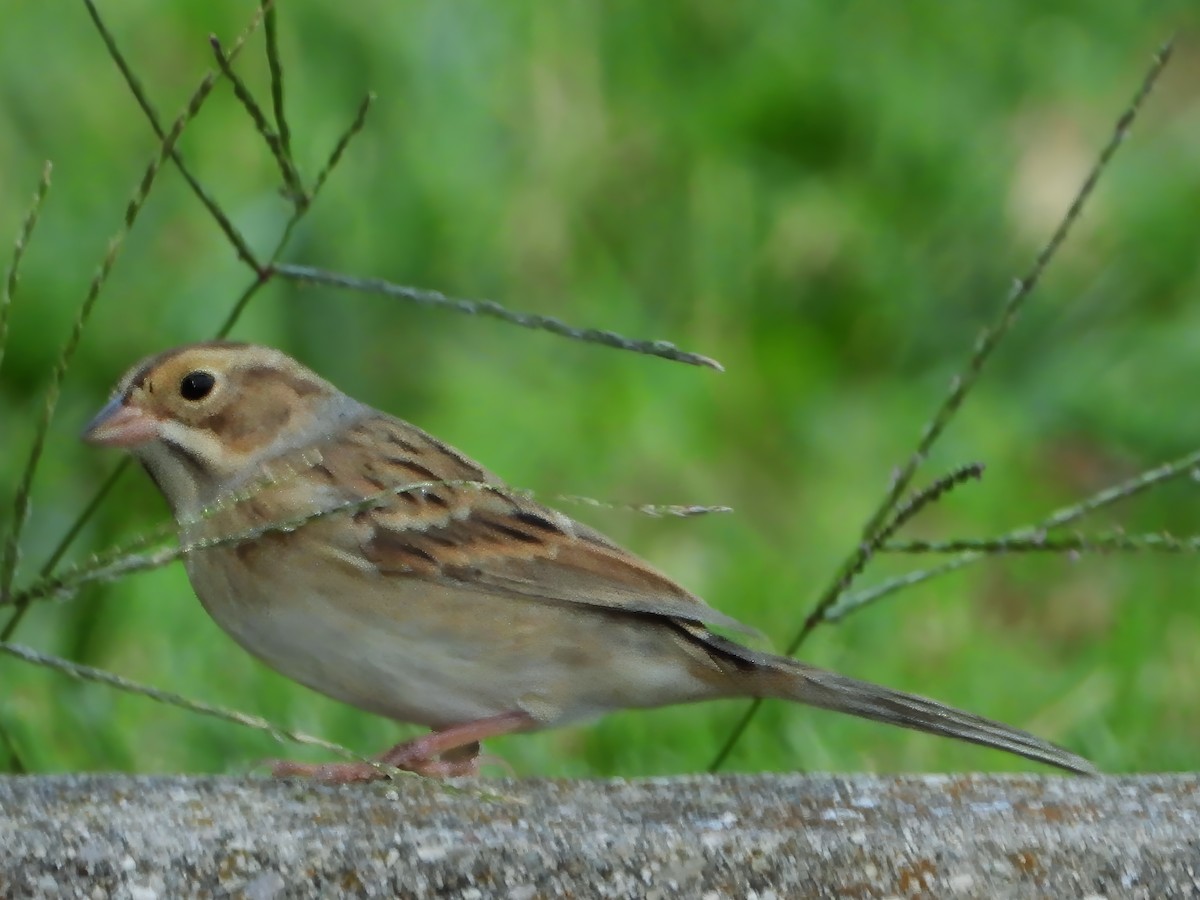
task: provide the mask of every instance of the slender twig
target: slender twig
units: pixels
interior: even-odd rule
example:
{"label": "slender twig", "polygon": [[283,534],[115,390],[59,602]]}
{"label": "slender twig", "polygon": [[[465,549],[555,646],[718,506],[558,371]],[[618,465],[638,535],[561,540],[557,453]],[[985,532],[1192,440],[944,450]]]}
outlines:
{"label": "slender twig", "polygon": [[[170,156],[174,164],[193,192],[225,235],[240,259],[253,270],[260,271],[261,267],[248,243],[211,195],[191,172],[177,149],[172,147]],[[162,126],[158,115],[140,81],[135,75],[95,6],[93,0],[83,0],[91,18],[111,58],[121,73],[135,99],[160,141],[165,140],[166,133]],[[248,38],[256,29],[264,13],[260,10],[236,41],[226,57],[232,61],[238,54]],[[266,0],[265,6],[269,8],[272,0]]]}
{"label": "slender twig", "polygon": [[439,291],[400,285],[377,278],[359,277],[312,267],[281,263],[274,266],[275,273],[285,279],[305,283],[320,284],[400,299],[423,305],[445,308],[464,314],[491,317],[525,328],[550,332],[566,338],[723,371],[721,364],[705,356],[681,350],[670,342],[630,339],[610,331],[577,328],[553,317],[511,311],[492,300],[477,301],[449,297]]}
{"label": "slender twig", "polygon": [[376,98],[374,92],[368,92],[360,103],[350,124],[337,141],[326,163],[316,177],[310,201],[318,194],[330,175],[337,167],[350,143],[361,131],[365,124],[366,118]]}
{"label": "slender twig", "polygon": [[[1118,119],[1109,138],[1051,237],[1038,254],[1028,273],[1014,282],[996,320],[979,335],[965,369],[952,379],[950,389],[932,418],[927,423],[915,450],[896,475],[884,499],[863,528],[863,540],[868,541],[886,519],[936,441],[952,419],[975,384],[995,349],[1014,323],[1020,311],[1038,283],[1043,272],[1067,237],[1116,151],[1126,138],[1133,122],[1169,60],[1173,46],[1169,41],[1159,50],[1132,101]],[[815,625],[821,621],[823,613],[849,585],[844,574],[858,568],[862,544],[848,558],[825,593],[820,596],[804,625],[788,645],[786,652],[790,655],[796,651]]]}
{"label": "slender twig", "polygon": [[[839,567],[825,591],[818,597],[806,619],[786,647],[786,655],[794,655],[816,626],[827,620],[826,615],[860,572],[873,538],[887,520],[931,450],[974,386],[995,349],[1009,330],[1046,269],[1069,234],[1113,156],[1129,134],[1132,125],[1171,57],[1174,41],[1167,41],[1156,54],[1135,96],[1120,116],[1109,138],[1055,230],[1025,275],[1014,282],[1002,305],[997,319],[978,336],[964,370],[952,378],[950,388],[924,429],[913,452],[895,474],[885,496],[863,526],[860,541]],[[762,704],[756,699],[738,721],[709,767],[710,772],[721,767]]]}
{"label": "slender twig", "polygon": [[[227,332],[252,296],[276,273],[269,267],[261,266],[240,233],[187,167],[174,145],[183,126],[199,109],[199,102],[165,135],[146,94],[91,1],[84,1],[110,54],[163,144],[158,164],[172,158],[195,193],[221,227],[240,258],[255,271],[256,277],[243,293],[222,332]],[[284,116],[282,72],[279,61],[273,11],[268,0],[261,7],[266,23],[269,64],[272,72],[272,97],[279,133],[274,133],[229,63],[242,42],[227,56],[214,38],[213,45],[221,74],[230,79],[235,91],[271,148],[296,205],[271,259],[275,263],[313,197],[305,196],[291,160],[290,137]],[[48,656],[8,642],[34,595],[26,591],[0,637],[0,651],[28,661],[205,714],[267,730],[278,738],[316,744],[358,759],[362,758],[330,743],[285,730],[257,718],[195,702],[152,688],[138,685],[112,674]],[[138,199],[127,210],[124,230],[113,240],[89,291],[53,381],[44,421],[51,419],[61,380],[85,322],[154,179],[158,166],[154,166],[143,181]],[[59,578],[50,577],[71,543],[112,488],[126,466],[118,466],[55,549],[41,571],[46,582],[61,589],[78,573],[76,569]],[[119,559],[94,560],[84,566],[93,575],[112,576],[199,549],[195,544],[145,556],[132,555],[124,547]],[[372,99],[367,96],[346,133],[341,137],[313,187],[315,196],[339,162],[351,139],[361,130]],[[640,349],[618,335],[579,332],[553,320],[528,317],[521,324],[632,349]],[[648,514],[688,516],[721,510],[707,507],[640,505],[632,508]],[[641,351],[720,368],[701,356],[678,354],[668,343],[646,344]],[[28,508],[28,488],[45,436],[45,428],[38,430],[26,480],[17,503]],[[513,316],[492,303],[469,311],[513,320]],[[202,84],[200,101],[210,90],[217,77],[211,73]],[[20,514],[11,539],[16,540],[24,517]],[[262,533],[256,533],[225,540],[253,540]],[[280,524],[281,528],[297,527],[302,521]],[[565,498],[602,505],[585,498]]]}
{"label": "slender twig", "polygon": [[991,556],[1015,553],[1043,553],[1062,554],[1095,553],[1105,554],[1118,552],[1135,553],[1153,552],[1175,554],[1188,554],[1200,551],[1200,536],[1177,537],[1167,533],[1128,534],[1120,531],[1091,534],[1077,532],[1063,535],[1042,534],[1023,538],[1007,537],[996,538],[936,540],[911,540],[886,543],[880,548],[881,552],[908,554],[931,554],[977,552]]}
{"label": "slender twig", "polygon": [[[137,682],[108,671],[92,667],[38,651],[28,646],[0,641],[0,653],[40,666],[81,681],[101,684],[111,688],[242,727],[266,733],[277,741],[320,748],[352,761],[370,765],[388,779],[425,777],[364,756],[337,743],[280,725],[264,718],[197,700]],[[451,794],[468,796],[491,802],[519,803],[519,798],[475,787],[461,787],[437,781],[438,789]]]}
{"label": "slender twig", "polygon": [[374,94],[368,94],[360,104],[351,124],[338,139],[328,160],[317,176],[312,189],[306,197],[304,203],[296,207],[286,223],[271,254],[268,269],[255,281],[251,283],[234,304],[218,332],[218,337],[225,337],[231,332],[250,301],[260,288],[269,280],[273,273],[270,267],[274,266],[290,242],[295,230],[319,195],[330,175],[340,162],[345,151],[354,137],[360,133],[365,123],[366,117],[374,100]]}
{"label": "slender twig", "polygon": [[[46,161],[30,208],[23,222],[14,246],[13,255],[5,280],[3,293],[0,297],[0,363],[2,363],[6,346],[9,316],[12,302],[18,286],[21,262],[37,221],[38,215],[49,189],[52,169],[52,164]],[[29,490],[36,458],[27,467],[26,474],[18,488],[15,504],[14,520],[0,551],[0,606],[8,601],[20,555],[20,537],[29,507]],[[11,755],[19,762],[19,757],[14,748]],[[40,453],[40,448],[34,452]]]}
{"label": "slender twig", "polygon": [[[16,240],[5,280],[3,292],[0,296],[0,366],[2,366],[7,343],[8,325],[12,301],[18,286],[21,263],[36,224],[41,207],[49,190],[52,168],[52,164],[48,161],[44,164],[41,176],[30,207],[24,219]],[[0,598],[4,593],[7,582],[0,578]]]}
{"label": "slender twig", "polygon": [[58,571],[45,573],[31,585],[9,597],[6,601],[0,600],[0,607],[6,603],[22,604],[52,597],[63,598],[74,595],[81,587],[91,582],[111,580],[128,571],[141,570],[132,564],[138,551],[157,543],[170,539],[174,532],[173,522],[152,530],[127,542],[95,554],[85,561]]}
{"label": "slender twig", "polygon": [[963,465],[943,476],[933,483],[917,492],[900,505],[890,523],[880,531],[874,540],[874,549],[877,549],[928,506],[938,502],[950,492],[970,481],[979,480],[984,475],[985,467],[983,463],[975,462]]}
{"label": "slender twig", "polygon": [[240,76],[235,72],[216,35],[210,35],[209,41],[220,70],[232,86],[235,94],[253,121],[257,130],[266,143],[280,170],[287,196],[296,206],[303,206],[306,202],[304,190],[294,166],[284,150],[280,136],[271,128],[265,114]]}
{"label": "slender twig", "polygon": [[866,543],[861,549],[859,567],[846,573],[845,584],[849,584],[900,529],[928,506],[938,501],[948,493],[967,482],[981,478],[984,470],[983,463],[969,463],[951,472],[919,491],[901,503],[891,521]]}
{"label": "slender twig", "polygon": [[[20,265],[36,224],[39,211],[49,190],[52,165],[48,160],[43,167],[42,175],[31,206],[24,220],[13,249],[13,254],[5,281],[3,294],[0,298],[0,366],[3,361],[7,342],[9,314],[19,281]],[[19,543],[14,529],[0,554],[0,606],[8,602],[12,584],[19,558]],[[0,739],[8,753],[9,759],[5,771],[23,775],[27,768],[16,745],[6,727],[0,722]]]}
{"label": "slender twig", "polygon": [[[313,203],[355,136],[360,133],[375,96],[369,93],[360,104],[350,125],[337,141],[326,164],[321,170],[305,203],[298,206],[288,220],[266,266],[261,266],[251,258],[245,260],[256,272],[256,278],[244,289],[217,333],[217,337],[225,337],[230,333],[251,300],[276,273],[289,277],[283,270],[289,267],[277,262],[292,236],[296,227]],[[105,481],[59,542],[41,571],[43,578],[48,577],[87,523],[111,491],[128,465],[128,460],[123,460]],[[517,324],[554,331],[560,328],[582,340],[588,340],[587,334],[605,335],[605,333],[576,331],[552,319],[545,319],[540,327],[534,320],[543,317],[530,317],[528,324],[518,321],[522,315],[468,305],[470,301],[452,301],[436,292],[420,292],[425,298],[423,302],[465,303],[464,312],[496,315],[501,318],[518,317]],[[617,346],[613,340],[652,348],[639,351],[722,369],[718,363],[694,354],[684,354],[664,342],[631,342],[612,334],[611,341],[599,340]],[[129,70],[112,43],[109,48],[124,73]],[[153,111],[147,104],[142,105],[154,123]],[[138,83],[129,72],[126,77],[133,87]],[[135,87],[135,95],[142,99],[145,94]],[[97,24],[106,36],[102,23]],[[624,348],[638,350],[633,345]]]}
{"label": "slender twig", "polygon": [[[374,95],[369,95],[361,104],[355,117],[348,129],[340,136],[328,161],[316,181],[306,204],[293,210],[270,257],[272,265],[286,248],[296,226],[305,215],[333,170],[337,165],[350,141],[360,132]],[[64,536],[58,543],[40,573],[42,577],[48,577],[87,523],[106,498],[130,463],[128,458],[118,464],[74,521]],[[271,276],[270,267],[260,270],[256,267],[256,277],[247,286],[234,303],[229,314],[217,333],[218,338],[226,337],[230,333],[251,300],[268,282]],[[12,634],[6,630],[0,639],[5,639]]]}
{"label": "slender twig", "polygon": [[[846,570],[843,576],[844,585],[848,585],[861,571],[875,554],[879,552],[888,540],[925,508],[959,486],[982,476],[985,467],[980,463],[971,463],[957,469],[917,492],[901,504],[892,518],[878,533],[860,546],[856,559],[856,567]],[[722,766],[738,740],[761,705],[762,699],[756,698],[749,704],[712,764],[710,771],[714,771]]]}
{"label": "slender twig", "polygon": [[864,531],[873,532],[903,491],[978,379],[991,355],[1012,326],[1045,270],[1069,235],[1099,181],[1118,149],[1127,138],[1133,123],[1171,57],[1174,42],[1168,41],[1157,52],[1134,98],[1118,119],[1107,142],[1075,195],[1062,219],[1026,274],[1014,282],[996,321],[979,335],[965,370],[953,379],[950,390],[932,419],[928,422],[915,450],[896,477],[880,510],[868,523]]}
{"label": "slender twig", "polygon": [[[62,383],[95,303],[148,196],[157,175],[187,124],[195,117],[211,90],[216,75],[211,75],[203,81],[171,128],[144,174],[127,205],[121,226],[110,241],[107,251],[95,273],[53,370],[42,415],[35,429],[34,442],[17,490],[14,519],[8,535],[9,545],[18,543],[29,509],[30,491],[34,474],[39,463],[51,420],[56,409]],[[27,607],[19,604],[0,635],[0,640],[6,640],[12,635],[22,618]]]}
{"label": "slender twig", "polygon": [[[715,506],[667,504],[635,504],[607,501],[578,495],[558,494],[551,497],[552,501],[571,503],[596,508],[635,513],[653,518],[687,518],[715,514],[721,514],[733,512],[731,507],[720,505]],[[534,491],[518,490],[513,493],[533,499],[537,499]]]}
{"label": "slender twig", "polygon": [[[0,641],[0,652],[80,680],[102,684],[126,693],[138,695],[192,712],[267,733],[278,741],[318,747],[347,759],[375,764],[370,760],[340,745],[306,733],[292,730],[255,716],[184,697],[180,695],[136,682],[113,673],[40,652],[24,645]],[[390,775],[399,771],[386,766],[379,767]]]}
{"label": "slender twig", "polygon": [[[499,490],[495,484],[470,480],[438,480],[394,485],[374,494],[230,534],[203,538],[148,553],[136,552],[170,535],[165,529],[143,535],[124,545],[112,548],[62,572],[45,576],[7,600],[10,604],[24,606],[36,601],[69,597],[88,584],[115,580],[130,574],[163,567],[191,553],[254,542],[271,533],[294,531],[313,521],[335,514],[351,514],[370,509],[395,496],[420,493],[440,487],[493,492]],[[210,518],[222,510],[252,498],[265,488],[277,484],[320,462],[320,454],[315,450],[294,458],[282,461],[255,483],[244,490],[221,498],[199,515],[201,519]],[[574,495],[555,495],[552,500],[577,503],[593,507],[628,511],[650,516],[687,518],[708,514],[731,512],[730,507],[662,504],[620,504]],[[535,500],[535,491],[505,486],[504,494]]]}
{"label": "slender twig", "polygon": [[824,614],[824,621],[830,623],[839,622],[849,615],[901,590],[954,572],[987,557],[983,554],[965,554],[937,566],[896,576],[871,587],[843,596],[835,605],[827,609]]}
{"label": "slender twig", "polygon": [[283,155],[294,166],[291,145],[290,129],[285,115],[283,66],[278,44],[276,10],[270,0],[263,0],[265,46],[271,85],[272,103],[275,122]]}
{"label": "slender twig", "polygon": [[[127,457],[117,464],[57,544],[43,565],[39,573],[43,578],[49,576],[55,569],[67,550],[81,532],[83,528],[114,487],[121,476],[131,464],[131,458]],[[6,639],[9,635],[0,635],[0,639]]]}
{"label": "slender twig", "polygon": [[[1200,465],[1200,451],[1196,451],[1136,475],[1119,484],[1108,487],[1077,503],[1058,509],[1036,524],[1011,531],[1000,538],[1012,541],[1033,539],[1047,532],[1073,523],[1096,511],[1180,478],[1191,477]],[[844,596],[825,612],[825,622],[836,622],[902,589],[931,580],[987,558],[986,554],[978,552],[967,552],[953,560],[931,568],[918,570],[889,579],[865,590]]]}
{"label": "slender twig", "polygon": [[[1077,503],[1060,508],[1035,525],[1025,531],[1030,533],[1034,531],[1058,528],[1072,523],[1096,511],[1119,502],[1139,495],[1157,486],[1186,477],[1195,477],[1200,468],[1200,449],[1171,461],[1139,473],[1119,483],[1103,489]],[[1013,532],[1014,536],[1019,536],[1019,532]]]}

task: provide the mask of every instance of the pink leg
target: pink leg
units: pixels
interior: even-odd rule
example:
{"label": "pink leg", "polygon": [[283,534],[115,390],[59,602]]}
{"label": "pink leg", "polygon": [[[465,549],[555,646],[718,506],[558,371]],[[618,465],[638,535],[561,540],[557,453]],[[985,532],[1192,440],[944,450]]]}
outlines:
{"label": "pink leg", "polygon": [[[485,739],[526,729],[535,724],[533,718],[524,712],[514,711],[483,719],[452,726],[397,745],[375,758],[381,764],[431,777],[451,777],[477,774],[479,759],[479,742]],[[272,764],[272,774],[277,777],[302,776],[330,783],[346,783],[370,781],[387,778],[386,771],[364,762],[324,764],[310,764],[287,761],[277,761]]]}

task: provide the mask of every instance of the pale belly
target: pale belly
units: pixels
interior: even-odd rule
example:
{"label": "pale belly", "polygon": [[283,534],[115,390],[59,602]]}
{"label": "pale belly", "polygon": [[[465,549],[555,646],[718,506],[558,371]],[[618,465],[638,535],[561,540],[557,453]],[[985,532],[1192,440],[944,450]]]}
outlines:
{"label": "pale belly", "polygon": [[271,579],[256,577],[228,548],[198,553],[185,558],[192,583],[208,613],[241,646],[282,674],[335,699],[396,720],[440,728],[516,710],[526,712],[544,727],[595,716],[615,709],[657,706],[721,696],[694,652],[689,652],[666,626],[648,619],[576,605],[491,595],[404,577],[387,577],[354,569],[350,561],[330,559],[317,566],[304,559],[302,577],[285,539],[275,544]]}

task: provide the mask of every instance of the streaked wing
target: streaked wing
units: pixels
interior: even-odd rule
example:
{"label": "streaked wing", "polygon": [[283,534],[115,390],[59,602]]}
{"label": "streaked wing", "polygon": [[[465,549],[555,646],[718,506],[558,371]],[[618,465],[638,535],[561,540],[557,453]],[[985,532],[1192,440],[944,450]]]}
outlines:
{"label": "streaked wing", "polygon": [[423,486],[382,499],[378,507],[356,514],[357,523],[371,525],[361,550],[386,575],[451,582],[483,593],[569,603],[662,616],[757,633],[715,609],[596,532],[558,512],[508,490],[499,479],[469,459],[408,423],[380,414],[357,422],[332,443],[323,445],[319,470],[328,481],[361,498],[410,484]]}

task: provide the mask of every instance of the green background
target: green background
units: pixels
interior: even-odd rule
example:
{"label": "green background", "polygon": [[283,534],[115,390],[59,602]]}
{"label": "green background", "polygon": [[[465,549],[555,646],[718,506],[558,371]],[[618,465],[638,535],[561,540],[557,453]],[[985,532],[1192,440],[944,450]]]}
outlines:
{"label": "green background", "polygon": [[[735,514],[687,521],[569,508],[783,647],[833,574],[979,333],[1054,227],[1164,38],[1180,29],[1177,56],[1073,236],[924,471],[926,480],[968,460],[985,461],[988,475],[926,512],[908,533],[934,537],[994,535],[1200,444],[1194,398],[1200,346],[1200,102],[1200,44],[1186,5],[1113,3],[510,2],[282,2],[279,19],[295,155],[310,181],[367,89],[379,94],[369,122],[295,237],[286,259],[440,290],[640,337],[665,338],[723,361],[724,375],[375,297],[273,283],[254,302],[232,336],[279,345],[357,397],[430,429],[522,487],[629,502],[730,504]],[[804,659],[967,707],[1064,743],[1112,771],[1196,769],[1200,742],[1200,564],[1191,556],[999,559],[906,592],[813,636]],[[93,272],[156,143],[80,5],[10,0],[0,12],[0,235],[15,235],[45,158],[55,162],[54,186],[26,261],[0,380],[0,526],[4,527],[54,362]],[[18,582],[28,582],[117,457],[79,445],[76,435],[122,372],[144,354],[213,335],[249,276],[174,170],[164,171],[88,324],[38,471]],[[37,606],[15,640],[181,693],[250,711],[370,753],[414,732],[325,700],[263,668],[207,620],[178,565]],[[32,770],[249,771],[258,759],[292,752],[264,735],[0,659],[0,720]],[[491,744],[521,774],[652,774],[704,769],[743,707],[730,702],[614,715],[596,724]],[[993,752],[775,702],[766,705],[729,762],[741,770],[921,770],[1030,768]],[[250,2],[109,0],[100,9],[167,121],[212,64],[208,33],[230,43],[254,10]],[[288,214],[272,159],[225,83],[182,138],[183,154],[259,252],[268,251]],[[70,551],[74,560],[164,522],[165,505],[135,470]],[[1186,480],[1119,508],[1094,526],[1188,535],[1200,529],[1195,484]],[[261,32],[237,67],[267,103]],[[922,562],[886,558],[871,564],[864,585]]]}

